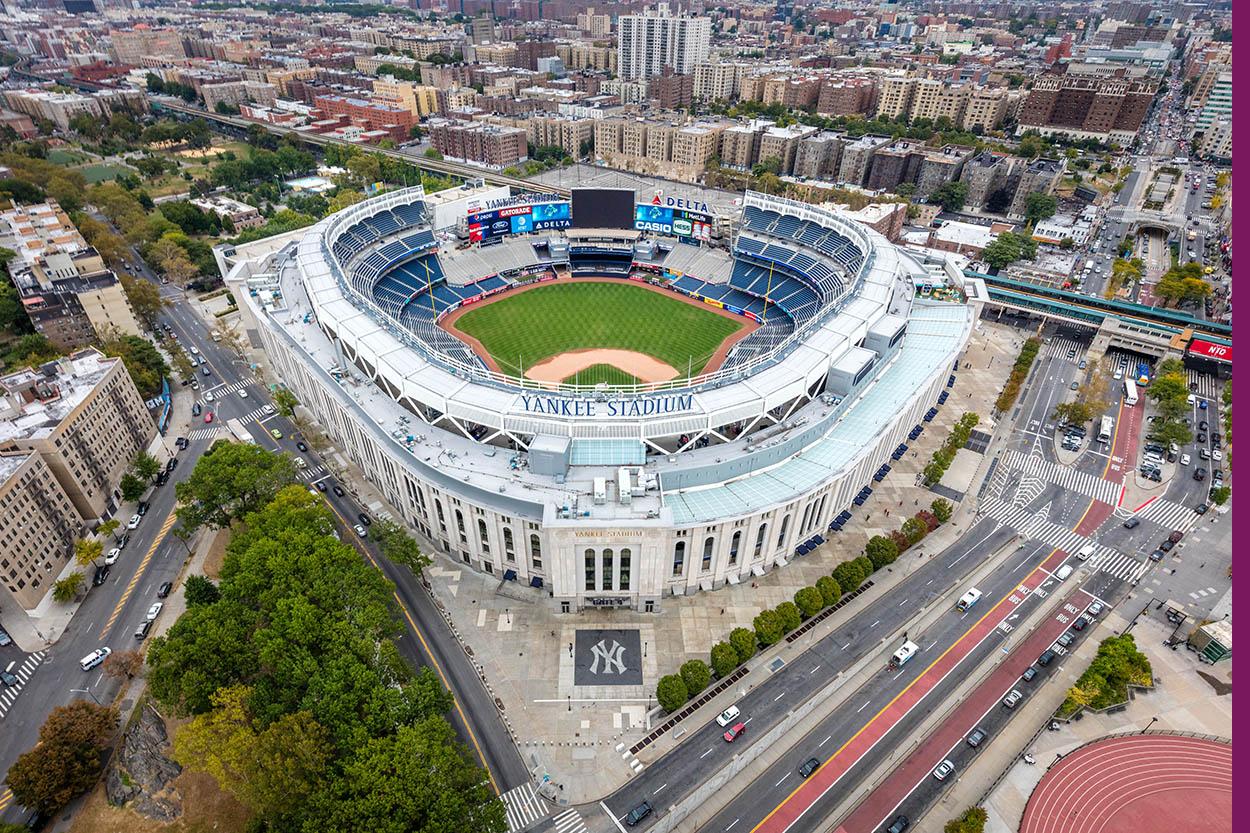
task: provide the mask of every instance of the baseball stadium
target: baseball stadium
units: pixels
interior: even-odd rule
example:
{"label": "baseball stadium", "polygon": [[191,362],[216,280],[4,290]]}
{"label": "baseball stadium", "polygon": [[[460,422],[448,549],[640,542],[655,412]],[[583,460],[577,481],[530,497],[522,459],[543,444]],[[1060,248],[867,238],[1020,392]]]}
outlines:
{"label": "baseball stadium", "polygon": [[666,597],[714,590],[787,565],[840,527],[940,408],[987,294],[983,283],[965,276],[960,256],[905,250],[835,210],[748,191],[734,216],[717,215],[695,200],[640,203],[633,189],[574,188],[570,196],[509,192],[465,209],[452,227],[435,228],[434,196],[412,187],[366,200],[288,236],[217,252],[252,341],[334,444],[360,468],[428,547],[457,562],[528,588],[534,599],[565,612],[606,605],[658,611]]}

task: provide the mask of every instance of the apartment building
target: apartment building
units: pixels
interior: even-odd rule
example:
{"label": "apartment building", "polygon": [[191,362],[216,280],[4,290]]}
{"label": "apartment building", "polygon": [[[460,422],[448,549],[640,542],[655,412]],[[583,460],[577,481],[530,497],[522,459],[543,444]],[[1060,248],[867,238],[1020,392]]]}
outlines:
{"label": "apartment building", "polygon": [[592,37],[608,37],[611,33],[611,15],[597,13],[593,6],[576,15],[576,24],[579,31]]}
{"label": "apartment building", "polygon": [[409,109],[393,106],[382,101],[375,101],[336,95],[317,95],[314,101],[315,106],[330,117],[344,117],[353,125],[369,131],[384,131],[396,142],[408,141],[411,128],[416,122],[416,117]]}
{"label": "apartment building", "polygon": [[860,186],[865,182],[875,151],[891,144],[892,138],[887,136],[866,135],[843,143],[837,178],[839,182]]}
{"label": "apartment building", "polygon": [[1038,158],[1021,167],[1013,198],[1007,214],[1011,217],[1020,218],[1025,217],[1025,210],[1028,196],[1033,193],[1051,194],[1065,171],[1065,162],[1060,159]]}
{"label": "apartment building", "polygon": [[1232,114],[1232,74],[1229,70],[1219,73],[1204,98],[1202,107],[1194,123],[1194,130],[1199,131],[1206,131],[1214,124],[1231,122]]}
{"label": "apartment building", "polygon": [[738,170],[749,170],[760,158],[760,145],[763,134],[769,128],[776,124],[770,120],[758,119],[752,121],[733,124],[725,129],[721,134],[719,155],[722,166]]}
{"label": "apartment building", "polygon": [[117,486],[135,454],[148,447],[157,429],[123,362],[90,348],[36,368],[27,368],[0,377],[0,454],[36,454],[42,458],[82,519],[104,518],[116,510],[120,496]]}
{"label": "apartment building", "polygon": [[16,207],[0,213],[0,245],[16,253],[8,268],[23,308],[36,331],[45,336],[62,352],[71,352],[96,342],[102,334],[114,331],[122,334],[139,335],[142,330],[119,281],[94,248],[90,247],[54,200],[45,203]]}
{"label": "apartment building", "polygon": [[693,99],[693,76],[689,74],[679,75],[666,70],[663,74],[651,77],[646,80],[647,98],[654,101],[659,108],[670,110],[689,107]]}
{"label": "apartment building", "polygon": [[191,199],[190,203],[207,213],[213,214],[224,220],[229,220],[236,230],[240,231],[263,226],[266,221],[257,208],[246,203],[221,195],[211,195],[201,198]]}
{"label": "apartment building", "polygon": [[715,100],[730,101],[739,98],[740,84],[748,67],[748,64],[725,62],[707,62],[696,65],[693,75],[693,97],[700,101],[711,101]]}
{"label": "apartment building", "polygon": [[952,125],[958,126],[963,123],[970,93],[970,86],[962,84],[953,85],[938,79],[920,79],[915,82],[912,94],[911,106],[908,112],[909,119],[925,119],[936,121],[941,118],[947,118]]}
{"label": "apartment building", "polygon": [[155,30],[145,27],[136,27],[129,30],[110,30],[109,35],[113,56],[117,64],[140,66],[145,58],[152,57],[181,58],[187,56],[181,33],[175,30]]}
{"label": "apartment building", "polygon": [[204,100],[206,110],[215,111],[218,105],[223,103],[236,108],[245,103],[252,103],[268,107],[273,106],[278,97],[278,90],[275,85],[265,82],[244,80],[201,85],[200,93]]}
{"label": "apartment building", "polygon": [[782,175],[790,175],[793,171],[800,141],[817,133],[818,128],[796,124],[784,127],[771,126],[762,133],[759,144],[759,160],[777,159],[780,166],[778,172]]}
{"label": "apartment building", "polygon": [[967,187],[967,194],[965,200],[965,209],[976,212],[985,211],[987,203],[994,192],[1008,187],[1015,158],[989,151],[984,151],[966,161],[959,178]]}
{"label": "apartment building", "polygon": [[594,145],[596,120],[590,119],[581,119],[557,115],[537,115],[519,121],[516,126],[523,127],[526,131],[528,142],[536,147],[547,146],[556,146],[561,148],[574,159],[582,159]]}
{"label": "apartment building", "polygon": [[566,68],[570,70],[590,70],[615,72],[617,64],[617,51],[610,46],[580,42],[556,43],[556,56],[562,60]]}
{"label": "apartment building", "polygon": [[17,89],[0,91],[0,98],[9,109],[28,115],[33,119],[43,119],[53,123],[59,130],[69,130],[69,123],[75,116],[83,114],[104,120],[117,110],[144,114],[148,109],[148,99],[141,90],[125,88],[101,90],[90,94],[66,93],[40,89]]}
{"label": "apartment building", "polygon": [[966,131],[988,131],[996,129],[1004,120],[1008,114],[1010,95],[1010,91],[1005,88],[993,88],[976,86],[971,89],[968,95],[961,126]]}
{"label": "apartment building", "polygon": [[661,174],[668,178],[691,182],[698,181],[710,160],[720,152],[722,134],[727,125],[715,122],[706,122],[680,126],[670,123],[637,119],[607,118],[594,122],[595,156],[610,167],[642,173]]}
{"label": "apartment building", "polygon": [[618,18],[617,68],[619,77],[627,79],[643,78],[661,74],[666,67],[678,74],[690,74],[699,63],[706,61],[710,48],[711,18],[671,13],[667,3],[660,3],[656,8],[645,10],[642,14],[622,15]]}
{"label": "apartment building", "polygon": [[823,131],[803,138],[799,141],[793,165],[793,173],[796,177],[821,180],[831,180],[837,177],[841,158],[842,134],[829,131]]}
{"label": "apartment building", "polygon": [[1118,76],[1098,77],[1068,73],[1052,73],[1038,77],[1021,106],[1018,132],[1033,129],[1045,135],[1063,134],[1075,137],[1129,142],[1135,138],[1148,112],[1158,85],[1157,81],[1146,79],[1130,79]]}
{"label": "apartment building", "polygon": [[874,111],[877,101],[877,85],[874,80],[866,78],[830,78],[824,80],[821,85],[816,107],[818,113],[826,116],[849,115],[863,115]]}
{"label": "apartment building", "polygon": [[498,169],[513,165],[528,158],[527,134],[525,129],[477,122],[469,122],[440,118],[428,122],[428,130],[431,143],[444,157],[471,162]]}
{"label": "apartment building", "polygon": [[48,593],[57,577],[73,557],[74,543],[85,529],[85,522],[42,456],[35,453],[0,453],[0,609],[33,610]]}
{"label": "apartment building", "polygon": [[437,88],[397,79],[389,75],[376,78],[373,82],[373,89],[375,98],[392,106],[407,110],[418,119],[427,117],[438,112],[438,92]]}
{"label": "apartment building", "polygon": [[910,113],[917,79],[908,76],[890,75],[882,78],[878,85],[875,117],[885,119],[907,117]]}

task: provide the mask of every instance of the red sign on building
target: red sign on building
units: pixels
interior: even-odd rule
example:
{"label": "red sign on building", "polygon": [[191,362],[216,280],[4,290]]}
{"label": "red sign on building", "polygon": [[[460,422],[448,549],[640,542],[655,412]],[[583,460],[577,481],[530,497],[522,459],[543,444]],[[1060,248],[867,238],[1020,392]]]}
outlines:
{"label": "red sign on building", "polygon": [[1232,345],[1223,345],[1199,339],[1193,339],[1190,344],[1189,349],[1190,354],[1225,362],[1232,363]]}

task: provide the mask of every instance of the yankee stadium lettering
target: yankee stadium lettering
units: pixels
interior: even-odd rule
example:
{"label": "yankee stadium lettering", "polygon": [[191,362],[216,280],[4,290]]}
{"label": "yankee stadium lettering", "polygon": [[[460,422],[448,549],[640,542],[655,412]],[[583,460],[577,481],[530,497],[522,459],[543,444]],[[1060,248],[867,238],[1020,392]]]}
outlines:
{"label": "yankee stadium lettering", "polygon": [[523,408],[528,413],[573,417],[639,417],[663,415],[689,410],[693,407],[693,394],[683,394],[633,399],[616,399],[604,401],[565,397],[524,395],[520,397]]}

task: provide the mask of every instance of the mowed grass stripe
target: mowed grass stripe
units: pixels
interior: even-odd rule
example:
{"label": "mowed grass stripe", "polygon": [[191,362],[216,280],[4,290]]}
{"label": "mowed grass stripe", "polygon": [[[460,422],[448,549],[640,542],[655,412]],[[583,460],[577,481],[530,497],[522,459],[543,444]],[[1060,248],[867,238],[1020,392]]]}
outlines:
{"label": "mowed grass stripe", "polygon": [[688,365],[692,374],[698,374],[724,340],[745,326],[723,316],[650,290],[624,283],[586,281],[561,283],[537,287],[468,311],[455,322],[455,328],[478,339],[505,372],[518,373],[547,358],[576,349],[611,348],[638,351],[663,361],[685,375]]}
{"label": "mowed grass stripe", "polygon": [[636,377],[623,370],[612,365],[599,363],[591,366],[563,380],[566,384],[596,385],[603,383],[614,385],[636,385],[640,383]]}

